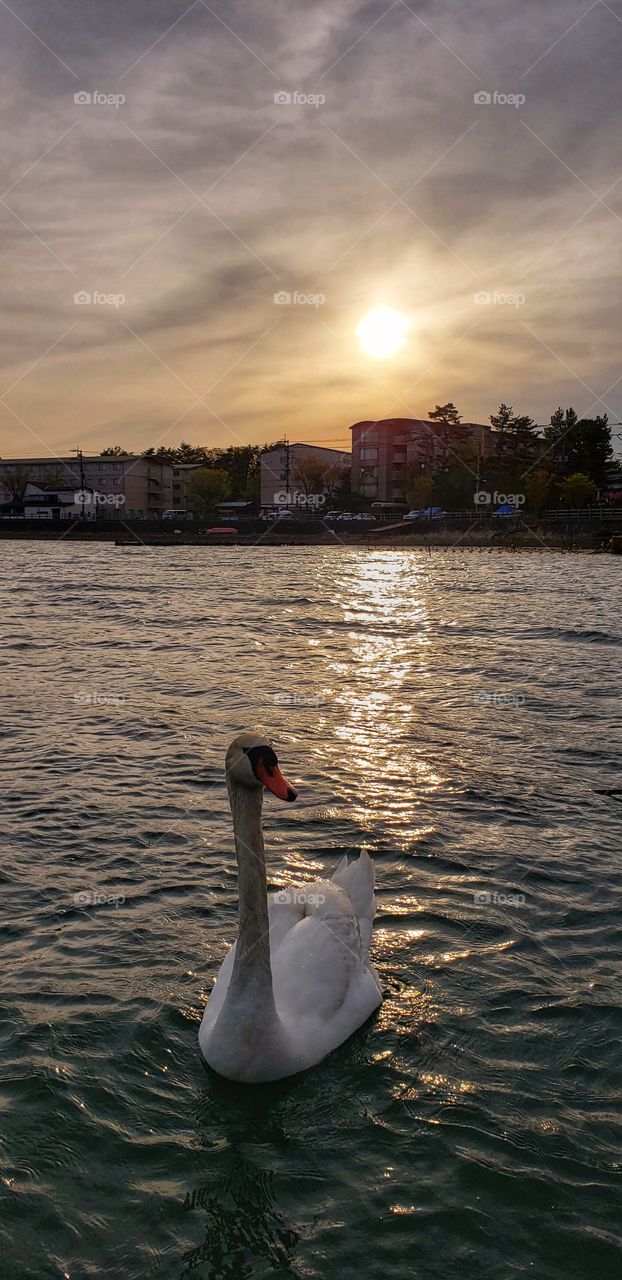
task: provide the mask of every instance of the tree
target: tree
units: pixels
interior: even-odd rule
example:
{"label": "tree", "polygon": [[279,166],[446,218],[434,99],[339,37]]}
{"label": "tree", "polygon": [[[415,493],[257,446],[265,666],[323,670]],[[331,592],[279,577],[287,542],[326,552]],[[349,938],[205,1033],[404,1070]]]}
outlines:
{"label": "tree", "polygon": [[494,430],[504,434],[509,425],[513,420],[513,408],[502,402],[496,414],[491,414],[489,420]]}
{"label": "tree", "polygon": [[435,408],[429,412],[429,419],[443,426],[455,426],[460,425],[462,415],[458,411],[453,402],[449,402],[444,405],[436,404]]}
{"label": "tree", "polygon": [[518,434],[526,434],[532,436],[536,433],[537,429],[535,421],[529,415],[515,415],[510,424],[510,430]]}
{"label": "tree", "polygon": [[512,407],[502,402],[496,414],[490,415],[490,421],[494,431],[500,435],[499,448],[498,452],[509,456],[515,460],[527,461],[533,457],[538,436],[536,424],[532,418],[527,415],[519,415],[515,414]]}
{"label": "tree", "polygon": [[596,494],[596,485],[583,473],[573,473],[564,480],[561,490],[562,504],[572,507],[579,507],[589,505],[593,500]]}
{"label": "tree", "polygon": [[432,476],[422,471],[420,464],[411,464],[407,467],[406,476],[406,496],[413,509],[421,510],[431,505],[434,496],[435,482]]}
{"label": "tree", "polygon": [[444,468],[448,464],[449,452],[449,441],[451,433],[451,429],[460,426],[461,416],[452,401],[442,405],[437,404],[433,410],[429,411],[429,420],[438,424],[437,437],[441,444],[441,464]]}
{"label": "tree", "polygon": [[593,419],[579,419],[573,408],[563,411],[560,406],[551,417],[551,425],[545,428],[545,438],[549,445],[550,454],[561,474],[569,476],[577,473],[586,474],[597,486],[604,483],[608,466],[612,457],[611,436],[607,415],[598,416]]}
{"label": "tree", "polygon": [[553,501],[555,486],[555,477],[549,472],[542,468],[538,468],[529,472],[524,480],[524,487],[527,503],[529,508],[539,514],[543,509]]}
{"label": "tree", "polygon": [[148,458],[155,458],[159,461],[165,461],[171,464],[178,463],[195,463],[201,465],[211,465],[213,451],[201,446],[192,445],[183,440],[179,446],[160,446],[156,451],[152,446],[143,450],[141,456]]}
{"label": "tree", "polygon": [[156,451],[152,446],[142,451],[142,457],[167,462],[171,465],[195,465],[202,468],[221,470],[228,474],[230,485],[230,496],[236,500],[259,501],[261,454],[266,450],[280,447],[284,442],[280,441],[262,446],[256,445],[239,445],[226,448],[211,448],[182,441],[179,446],[160,446]]}
{"label": "tree", "polygon": [[127,457],[131,456],[131,452],[119,445],[115,445],[113,446],[107,446],[101,450],[100,456],[123,457]]}
{"label": "tree", "polygon": [[204,465],[209,465],[211,451],[207,450],[202,446],[194,446],[183,440],[174,451],[175,460],[181,463],[198,463]]}
{"label": "tree", "polygon": [[523,463],[527,463],[537,456],[538,446],[538,435],[535,421],[527,415],[514,415],[508,425],[507,432],[507,447],[510,457]]}
{"label": "tree", "polygon": [[186,488],[186,497],[188,508],[197,515],[203,515],[209,513],[218,503],[226,500],[229,495],[230,486],[229,477],[226,471],[207,467],[201,467],[192,473]]}
{"label": "tree", "polygon": [[551,416],[550,424],[544,428],[544,439],[549,447],[548,452],[553,461],[562,473],[567,473],[567,438],[576,425],[578,420],[575,410],[571,407],[564,410],[560,405]]}
{"label": "tree", "polygon": [[208,465],[224,470],[229,474],[232,498],[239,500],[251,501],[258,492],[258,483],[260,471],[260,446],[250,445],[231,446],[224,450],[210,450],[210,460]]}
{"label": "tree", "polygon": [[339,508],[346,507],[350,505],[357,506],[365,504],[365,500],[358,495],[352,495],[351,479],[352,479],[350,466],[335,467],[335,483],[329,490],[330,498]]}
{"label": "tree", "polygon": [[550,423],[550,427],[545,428],[545,438],[556,438],[562,432],[564,427],[565,413],[562,407],[560,406],[551,414]]}
{"label": "tree", "polygon": [[32,482],[28,467],[21,466],[13,468],[5,473],[2,478],[5,487],[10,494],[14,502],[22,501],[28,483]]}
{"label": "tree", "polygon": [[573,472],[583,472],[598,486],[605,482],[608,468],[613,455],[611,443],[611,432],[606,414],[592,419],[580,419],[569,433],[567,440],[567,456],[569,469]]}
{"label": "tree", "polygon": [[292,479],[294,488],[303,494],[307,499],[316,495],[320,496],[326,494],[327,468],[325,464],[311,454],[303,455],[297,459],[292,469]]}

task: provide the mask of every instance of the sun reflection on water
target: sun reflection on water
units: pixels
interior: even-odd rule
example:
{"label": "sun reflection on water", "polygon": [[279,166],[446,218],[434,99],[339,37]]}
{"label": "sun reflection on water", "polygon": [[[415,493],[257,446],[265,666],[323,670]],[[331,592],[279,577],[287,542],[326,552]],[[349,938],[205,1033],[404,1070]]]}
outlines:
{"label": "sun reflection on water", "polygon": [[[345,623],[352,625],[348,633],[348,651],[345,657],[328,657],[333,680],[339,691],[334,697],[341,714],[333,730],[347,759],[346,767],[362,778],[360,793],[365,795],[365,809],[380,810],[398,826],[412,826],[419,788],[428,791],[444,782],[440,774],[418,750],[413,740],[417,717],[417,689],[434,677],[431,661],[431,629],[426,601],[426,581],[420,558],[394,551],[377,551],[349,565],[347,576],[337,580],[334,601]],[[352,817],[361,821],[363,811],[354,798]]]}

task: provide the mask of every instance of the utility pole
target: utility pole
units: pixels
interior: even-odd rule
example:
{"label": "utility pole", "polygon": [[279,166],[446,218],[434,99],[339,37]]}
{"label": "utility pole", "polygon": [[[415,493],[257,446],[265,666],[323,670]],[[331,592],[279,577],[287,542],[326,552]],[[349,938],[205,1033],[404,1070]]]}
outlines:
{"label": "utility pole", "polygon": [[[482,480],[481,475],[482,451],[481,440],[478,446],[477,459],[476,488],[474,493],[479,494],[481,490],[481,486]],[[480,506],[477,514],[481,516],[484,514]]]}
{"label": "utility pole", "polygon": [[[83,452],[81,448],[78,447],[71,451],[76,453],[80,468],[80,488],[84,498],[84,473]],[[81,504],[81,509],[80,518],[82,522],[86,522],[86,504],[84,499]]]}
{"label": "utility pole", "polygon": [[285,473],[285,488],[287,497],[286,500],[288,507],[290,503],[290,448],[289,441],[286,437],[285,442],[285,456],[286,460]]}

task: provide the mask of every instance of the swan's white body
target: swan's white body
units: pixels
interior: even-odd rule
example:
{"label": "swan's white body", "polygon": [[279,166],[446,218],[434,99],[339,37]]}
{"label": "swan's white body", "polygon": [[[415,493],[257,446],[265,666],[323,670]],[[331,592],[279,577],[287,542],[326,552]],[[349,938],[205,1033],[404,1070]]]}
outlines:
{"label": "swan's white body", "polygon": [[261,822],[262,790],[236,785],[233,767],[228,772],[239,871],[240,929],[238,940],[228,951],[205,1009],[199,1032],[199,1045],[206,1062],[224,1077],[252,1084],[279,1079],[314,1066],[359,1028],[383,1000],[377,975],[369,961],[369,949],[375,905],[373,864],[366,852],[349,864],[344,857],[330,880],[321,880],[267,896]]}

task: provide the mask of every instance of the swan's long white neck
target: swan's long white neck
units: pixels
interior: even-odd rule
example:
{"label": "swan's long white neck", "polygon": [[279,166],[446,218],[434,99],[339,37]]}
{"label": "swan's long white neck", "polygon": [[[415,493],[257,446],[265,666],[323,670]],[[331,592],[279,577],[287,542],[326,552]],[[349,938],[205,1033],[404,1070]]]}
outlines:
{"label": "swan's long white neck", "polygon": [[228,787],[232,813],[238,870],[239,904],[239,933],[228,998],[249,997],[255,1002],[274,1006],[270,952],[266,873],[262,826],[263,789],[240,786],[228,778]]}

